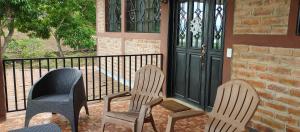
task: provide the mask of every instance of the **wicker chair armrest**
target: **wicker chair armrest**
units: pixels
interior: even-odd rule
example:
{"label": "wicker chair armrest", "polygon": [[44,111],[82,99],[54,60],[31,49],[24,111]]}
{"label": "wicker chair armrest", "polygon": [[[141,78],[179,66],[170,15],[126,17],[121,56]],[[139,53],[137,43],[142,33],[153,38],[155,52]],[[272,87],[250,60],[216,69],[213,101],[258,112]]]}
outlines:
{"label": "wicker chair armrest", "polygon": [[33,85],[30,90],[28,96],[28,100],[32,100],[33,99],[32,94],[33,96],[34,87],[35,89],[34,85]]}
{"label": "wicker chair armrest", "polygon": [[129,92],[124,92],[120,93],[114,94],[109,95],[104,98],[104,104],[105,104],[104,108],[104,112],[109,112],[110,110],[111,103],[112,99],[122,97],[129,96],[132,94]]}
{"label": "wicker chair armrest", "polygon": [[[73,85],[71,88],[71,90],[69,96],[70,99],[73,100],[73,103],[80,103],[77,101],[84,101],[82,100],[87,99],[85,92],[84,84],[83,79],[81,76]],[[82,104],[76,104],[80,106]]]}
{"label": "wicker chair armrest", "polygon": [[80,95],[84,95],[85,97],[85,91],[84,87],[83,78],[82,77],[80,78],[76,81],[74,83],[71,87],[70,91],[70,95],[68,95],[72,98],[74,94],[75,93],[79,93]]}

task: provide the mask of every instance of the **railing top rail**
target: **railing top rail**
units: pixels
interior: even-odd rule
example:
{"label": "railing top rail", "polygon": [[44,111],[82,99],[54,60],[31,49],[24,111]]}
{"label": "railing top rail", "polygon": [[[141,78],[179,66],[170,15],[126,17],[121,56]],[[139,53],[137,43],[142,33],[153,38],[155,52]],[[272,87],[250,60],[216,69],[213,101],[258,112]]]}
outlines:
{"label": "railing top rail", "polygon": [[120,57],[135,56],[143,56],[158,55],[164,55],[161,53],[158,53],[154,54],[137,54],[121,55],[108,55],[92,56],[88,56],[72,57],[52,57],[46,58],[48,57],[38,58],[28,58],[24,59],[20,58],[12,59],[3,59],[4,63],[6,61],[15,61],[30,60],[40,60],[55,59],[65,59],[80,58],[97,58],[101,57],[99,58],[104,57],[104,58],[107,57]]}

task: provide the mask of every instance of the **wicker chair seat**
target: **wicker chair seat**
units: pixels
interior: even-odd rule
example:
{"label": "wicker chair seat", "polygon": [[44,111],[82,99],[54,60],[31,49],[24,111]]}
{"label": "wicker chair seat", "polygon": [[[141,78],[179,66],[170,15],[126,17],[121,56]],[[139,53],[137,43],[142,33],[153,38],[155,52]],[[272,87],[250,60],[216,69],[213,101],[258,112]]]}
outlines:
{"label": "wicker chair seat", "polygon": [[59,95],[47,95],[39,97],[32,101],[36,101],[49,102],[59,102],[57,101],[62,102],[68,102],[69,100],[69,95],[67,94],[63,94]]}

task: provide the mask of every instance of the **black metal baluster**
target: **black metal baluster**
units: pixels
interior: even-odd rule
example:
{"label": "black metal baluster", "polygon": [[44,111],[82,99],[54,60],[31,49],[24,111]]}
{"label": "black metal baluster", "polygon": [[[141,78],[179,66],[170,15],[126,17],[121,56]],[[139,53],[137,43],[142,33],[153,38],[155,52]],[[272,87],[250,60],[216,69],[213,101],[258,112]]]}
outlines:
{"label": "black metal baluster", "polygon": [[158,55],[156,55],[156,66],[158,66]]}
{"label": "black metal baluster", "polygon": [[[164,59],[162,54],[141,54],[139,55],[129,55],[109,56],[105,56],[105,70],[105,94],[108,95],[110,90],[107,88],[112,88],[110,93],[115,93],[116,91],[120,92],[122,88],[121,86],[122,80],[121,74],[123,69],[123,80],[124,91],[128,90],[131,91],[132,89],[132,71],[138,71],[138,62],[137,62],[140,58],[140,66],[147,65],[149,64],[159,66],[163,71],[163,59]],[[53,60],[55,60],[55,67],[57,68],[61,67],[60,60],[61,58],[63,62],[63,67],[69,66],[73,68],[76,64],[74,60],[78,59],[78,69],[82,69],[85,68],[85,77],[86,95],[89,99],[89,92],[92,92],[90,99],[87,100],[91,101],[94,100],[98,100],[98,97],[96,97],[96,92],[98,92],[95,88],[97,84],[95,79],[97,75],[95,67],[97,62],[95,62],[98,57],[99,64],[99,99],[102,100],[102,86],[104,83],[101,83],[103,79],[101,74],[103,70],[101,71],[102,56],[93,56],[89,57],[84,57],[80,58],[81,57],[53,58],[49,58],[27,59],[30,63],[30,68],[31,82],[32,86],[33,84],[34,75],[37,73],[35,69],[32,69],[37,67],[36,63],[38,63],[39,73],[40,78],[44,72],[43,70],[44,64],[42,63],[47,63],[47,67],[48,73],[52,66]],[[19,78],[16,73],[16,69],[19,65],[19,60],[9,60],[13,68],[13,78],[15,101],[15,110],[10,110],[9,105],[8,98],[6,98],[7,104],[6,102],[7,112],[16,111],[27,109],[26,86],[25,70],[27,61],[25,58],[24,60],[20,60],[21,66],[21,72],[22,80],[21,87],[23,91],[23,96],[22,93],[18,93],[18,89],[19,83],[17,79]],[[4,86],[6,95],[8,94],[7,83],[6,67],[7,59],[5,62],[3,59],[4,81]],[[92,81],[92,91],[89,91],[89,78],[91,74]],[[92,67],[91,69],[93,71],[89,73],[89,62],[90,64],[89,58],[93,59],[91,63]],[[85,66],[81,67],[81,59],[84,58]],[[24,97],[24,101],[20,100],[22,97],[19,100],[18,94]],[[109,77],[113,77],[111,79],[112,86],[108,86],[110,79]],[[120,57],[123,57],[123,68],[121,62]],[[127,58],[128,60],[128,66],[129,70],[127,73]],[[66,60],[70,59],[71,63],[70,62],[70,66]],[[19,105],[24,102],[24,108]],[[118,84],[114,83],[115,79],[118,80]],[[116,69],[114,70],[115,64],[117,65]],[[118,59],[116,64],[113,63]],[[111,66],[109,61],[107,60],[111,60]],[[111,67],[111,75],[109,70]],[[127,76],[128,73],[128,80],[126,80]],[[129,88],[127,88],[127,82],[128,84]],[[113,73],[116,71],[117,69],[117,73]],[[145,56],[146,58],[142,57]],[[134,65],[133,63],[134,58]]]}
{"label": "black metal baluster", "polygon": [[41,77],[42,76],[41,65],[41,59],[38,59],[39,69],[39,76]]}
{"label": "black metal baluster", "polygon": [[63,67],[65,68],[66,67],[65,58],[63,58]]}
{"label": "black metal baluster", "polygon": [[71,62],[71,68],[74,68],[73,62],[73,58],[70,58]]}
{"label": "black metal baluster", "polygon": [[120,92],[120,57],[118,55],[118,69],[117,67],[118,71],[118,92]]}
{"label": "black metal baluster", "polygon": [[149,64],[148,63],[148,55],[145,55],[145,65]]}
{"label": "black metal baluster", "polygon": [[101,98],[102,94],[101,96],[102,92],[101,85],[102,87],[101,80],[101,73],[102,75],[101,70],[101,57],[98,58],[99,60],[98,59],[99,63],[99,97],[100,101],[102,97]]}
{"label": "black metal baluster", "polygon": [[153,65],[153,55],[150,55],[151,59],[151,65]]}
{"label": "black metal baluster", "polygon": [[124,91],[126,91],[126,58],[124,55],[123,64],[123,71],[124,77],[123,80],[124,78],[123,83],[124,87]]}
{"label": "black metal baluster", "polygon": [[47,62],[47,69],[49,73],[50,70],[50,61],[48,57]]}
{"label": "black metal baluster", "polygon": [[135,54],[135,73],[137,70],[137,56]]}
{"label": "black metal baluster", "polygon": [[89,98],[88,94],[89,96],[88,92],[89,94],[88,87],[88,69],[87,64],[88,66],[87,61],[87,59],[89,58],[85,57],[85,70],[86,84],[86,96],[88,100],[89,100],[88,96]]}
{"label": "black metal baluster", "polygon": [[94,68],[95,66],[94,61],[94,57],[92,57],[92,80],[93,86],[92,84],[93,88],[93,100],[95,100],[95,75]]}
{"label": "black metal baluster", "polygon": [[58,60],[59,59],[55,58],[55,66],[57,70],[58,68]]}
{"label": "black metal baluster", "polygon": [[129,56],[129,91],[131,91],[131,56]]}
{"label": "black metal baluster", "polygon": [[25,82],[24,68],[24,60],[22,60],[21,65],[22,72],[22,76],[23,90],[24,104],[24,109],[26,109],[26,95]]}
{"label": "black metal baluster", "polygon": [[163,55],[161,53],[160,57],[161,55],[161,62],[160,60],[161,70],[163,70]]}
{"label": "black metal baluster", "polygon": [[111,59],[112,63],[111,61],[112,67],[111,66],[112,69],[112,95],[114,92],[114,57],[112,55]]}
{"label": "black metal baluster", "polygon": [[15,107],[16,109],[14,110],[18,111],[18,102],[17,93],[16,82],[16,78],[15,65],[15,61],[13,61],[13,77],[14,89],[15,103]]}
{"label": "black metal baluster", "polygon": [[31,58],[30,60],[30,66],[31,80],[31,85],[33,85],[33,64],[31,63],[33,63]]}
{"label": "black metal baluster", "polygon": [[108,68],[107,64],[108,66],[107,61],[107,55],[105,58],[105,77],[106,83],[105,81],[106,87],[105,92],[106,90],[106,95],[108,95],[108,75],[107,66]]}
{"label": "black metal baluster", "polygon": [[6,97],[6,104],[7,112],[9,112],[8,101],[8,97],[7,84],[6,71],[6,65],[5,67],[6,61],[3,61],[3,70],[4,74],[3,72],[4,76],[4,85]]}
{"label": "black metal baluster", "polygon": [[80,65],[81,58],[78,58],[78,69],[81,70],[81,63]]}
{"label": "black metal baluster", "polygon": [[142,67],[142,64],[143,60],[141,59],[143,59],[141,54],[140,57],[140,67]]}

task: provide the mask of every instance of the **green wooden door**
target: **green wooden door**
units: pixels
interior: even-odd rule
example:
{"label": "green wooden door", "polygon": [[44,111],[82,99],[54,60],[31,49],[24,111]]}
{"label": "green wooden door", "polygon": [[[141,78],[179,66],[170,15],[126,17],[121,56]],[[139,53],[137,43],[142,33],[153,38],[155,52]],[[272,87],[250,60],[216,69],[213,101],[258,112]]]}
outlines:
{"label": "green wooden door", "polygon": [[221,84],[223,57],[224,16],[224,4],[223,0],[218,0],[214,1],[210,0],[178,0],[170,4],[174,5],[172,7],[173,17],[171,17],[174,21],[169,22],[173,27],[170,31],[172,40],[170,44],[171,48],[171,62],[172,62],[170,74],[172,78],[171,83],[172,94],[176,97],[197,105],[203,108],[210,108],[213,104],[217,87]]}

